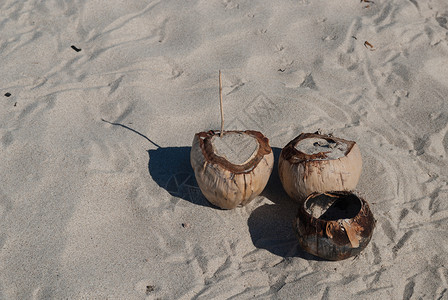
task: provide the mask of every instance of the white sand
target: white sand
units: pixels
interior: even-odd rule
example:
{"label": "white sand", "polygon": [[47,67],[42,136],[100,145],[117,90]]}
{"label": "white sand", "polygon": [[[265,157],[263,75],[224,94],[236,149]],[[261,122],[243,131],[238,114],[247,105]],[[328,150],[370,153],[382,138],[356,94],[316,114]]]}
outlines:
{"label": "white sand", "polygon": [[[236,0],[214,1],[7,1],[0,2],[0,180],[0,299],[254,299],[446,299],[448,295],[448,2],[444,0],[377,0],[372,4],[349,1],[248,1]],[[378,223],[371,242],[358,258],[337,262],[317,261],[300,249],[291,225],[298,208],[282,191],[276,168],[264,193],[244,208],[227,211],[211,208],[198,190],[189,162],[189,150],[195,132],[219,128],[218,68],[222,70],[226,129],[254,129],[266,134],[275,153],[301,132],[321,131],[358,142],[363,156],[363,173],[357,189],[370,204]],[[363,45],[367,40],[375,50]]]}

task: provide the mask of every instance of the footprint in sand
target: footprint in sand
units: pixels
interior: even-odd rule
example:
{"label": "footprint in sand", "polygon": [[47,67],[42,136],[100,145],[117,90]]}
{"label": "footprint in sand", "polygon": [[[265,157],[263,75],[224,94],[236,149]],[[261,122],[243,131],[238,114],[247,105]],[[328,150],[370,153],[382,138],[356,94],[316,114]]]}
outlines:
{"label": "footprint in sand", "polygon": [[13,136],[11,132],[10,131],[6,131],[8,132],[3,133],[2,137],[0,139],[1,143],[4,148],[8,147],[13,141]]}
{"label": "footprint in sand", "polygon": [[442,15],[435,18],[439,25],[440,26],[446,29],[448,29],[448,12],[447,12]]}
{"label": "footprint in sand", "polygon": [[308,73],[302,70],[295,71],[291,72],[285,72],[285,69],[280,68],[279,71],[280,72],[284,74],[284,78],[283,83],[287,88],[306,88],[314,90],[318,89],[317,88],[317,86],[311,73]]}
{"label": "footprint in sand", "polygon": [[231,9],[239,9],[239,4],[234,2],[235,1],[229,0],[224,0],[223,3],[226,10]]}

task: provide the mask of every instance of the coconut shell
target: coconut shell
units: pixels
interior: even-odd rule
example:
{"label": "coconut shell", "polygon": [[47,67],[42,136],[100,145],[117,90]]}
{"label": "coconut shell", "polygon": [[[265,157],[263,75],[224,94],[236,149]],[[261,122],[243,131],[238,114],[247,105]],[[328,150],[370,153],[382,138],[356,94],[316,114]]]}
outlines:
{"label": "coconut shell", "polygon": [[268,140],[264,135],[257,131],[246,130],[248,131],[227,131],[222,134],[241,133],[249,135],[256,139],[258,143],[258,150],[250,159],[243,164],[238,165],[230,163],[225,157],[220,156],[215,153],[212,143],[212,138],[220,133],[213,131],[197,133],[194,137],[190,158],[197,182],[202,192],[209,202],[223,209],[232,209],[238,206],[242,206],[247,204],[262,192],[268,181],[273,168],[274,157]]}
{"label": "coconut shell", "polygon": [[[358,146],[355,142],[320,134],[306,133],[302,133],[286,145],[282,150],[279,160],[279,176],[285,190],[290,197],[301,202],[310,194],[314,192],[339,191],[346,191],[355,189],[360,177],[362,169],[362,160],[360,151]],[[317,138],[346,145],[346,150],[343,157],[335,159],[327,157],[327,152],[321,152],[313,154],[307,154],[296,149],[296,145],[301,141],[309,138]]]}
{"label": "coconut shell", "polygon": [[[309,196],[300,207],[294,225],[294,229],[299,239],[299,243],[304,250],[316,256],[329,260],[341,260],[358,254],[367,246],[371,239],[376,222],[367,202],[363,199],[350,192],[329,192],[327,193],[314,193]],[[319,209],[325,212],[318,217],[314,214],[320,214]],[[329,199],[327,203],[324,202]]]}

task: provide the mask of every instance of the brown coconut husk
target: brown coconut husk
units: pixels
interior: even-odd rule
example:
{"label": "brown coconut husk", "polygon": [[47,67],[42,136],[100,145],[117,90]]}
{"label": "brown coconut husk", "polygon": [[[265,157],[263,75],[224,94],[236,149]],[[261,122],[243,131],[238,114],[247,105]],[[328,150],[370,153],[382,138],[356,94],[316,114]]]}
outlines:
{"label": "brown coconut husk", "polygon": [[257,131],[248,130],[244,131],[226,131],[222,134],[245,134],[251,136],[257,141],[258,145],[257,151],[253,154],[249,160],[242,164],[234,164],[230,162],[224,157],[217,154],[212,143],[212,138],[216,137],[221,135],[219,131],[200,132],[195,135],[191,152],[191,164],[194,170],[197,182],[203,194],[212,204],[225,209],[230,209],[247,204],[262,192],[267,183],[273,167],[273,154],[267,138],[261,133]]}
{"label": "brown coconut husk", "polygon": [[296,218],[294,222],[294,229],[298,237],[301,247],[306,251],[316,256],[329,260],[341,260],[358,254],[367,246],[371,239],[376,222],[367,202],[351,192],[340,191],[338,192],[316,193],[309,195],[300,207]]}
{"label": "brown coconut husk", "polygon": [[[362,160],[360,151],[358,145],[353,141],[315,133],[303,133],[288,143],[282,150],[279,160],[279,174],[283,187],[290,197],[302,203],[306,196],[314,192],[324,192],[333,190],[342,191],[354,190],[359,180],[362,169]],[[310,154],[299,151],[296,147],[299,143],[306,139],[322,139],[337,145],[343,145],[345,149],[342,157],[334,158],[329,157],[331,150]]]}

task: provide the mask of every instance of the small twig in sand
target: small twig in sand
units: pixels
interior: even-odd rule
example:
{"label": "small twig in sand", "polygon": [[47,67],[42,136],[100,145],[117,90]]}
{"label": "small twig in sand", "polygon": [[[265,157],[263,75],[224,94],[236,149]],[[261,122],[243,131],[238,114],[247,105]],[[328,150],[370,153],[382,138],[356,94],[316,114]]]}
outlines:
{"label": "small twig in sand", "polygon": [[77,52],[80,52],[81,50],[82,49],[75,47],[77,46],[72,45],[71,48]]}
{"label": "small twig in sand", "polygon": [[219,69],[219,87],[220,103],[221,121],[221,126],[220,137],[222,137],[224,125],[223,105],[222,94],[222,85],[221,76],[221,72]]}
{"label": "small twig in sand", "polygon": [[363,7],[364,9],[369,8],[370,8],[371,5],[370,4],[375,4],[375,2],[370,0],[362,0],[359,2],[364,3],[371,3],[367,5]]}
{"label": "small twig in sand", "polygon": [[365,47],[372,51],[375,51],[374,46],[370,43],[367,41],[365,41],[364,44]]}

